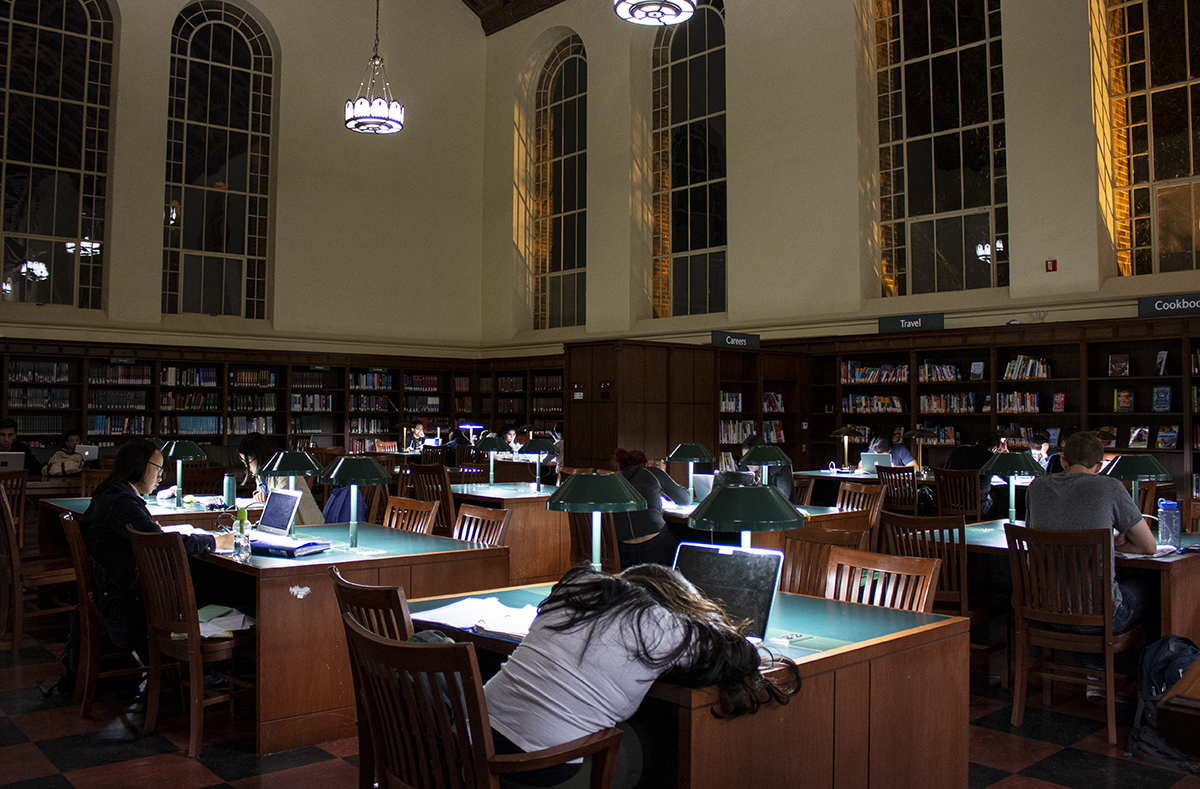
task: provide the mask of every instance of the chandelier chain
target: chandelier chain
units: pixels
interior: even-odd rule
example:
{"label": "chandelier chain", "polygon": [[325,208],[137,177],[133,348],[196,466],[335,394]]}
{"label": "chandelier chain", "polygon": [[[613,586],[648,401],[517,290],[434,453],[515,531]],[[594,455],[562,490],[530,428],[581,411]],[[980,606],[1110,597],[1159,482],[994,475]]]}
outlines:
{"label": "chandelier chain", "polygon": [[380,0],[376,0],[375,34],[373,54],[374,58],[378,58],[379,34]]}

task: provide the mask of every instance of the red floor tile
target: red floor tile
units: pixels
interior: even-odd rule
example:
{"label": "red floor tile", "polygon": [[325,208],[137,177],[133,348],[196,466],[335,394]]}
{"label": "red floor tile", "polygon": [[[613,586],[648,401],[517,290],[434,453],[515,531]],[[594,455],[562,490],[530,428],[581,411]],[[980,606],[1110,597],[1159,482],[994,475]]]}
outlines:
{"label": "red floor tile", "polygon": [[55,662],[48,662],[31,665],[16,666],[0,670],[0,692],[17,689],[32,687],[39,681],[46,683],[53,683],[57,681],[63,670],[61,663]]}
{"label": "red floor tile", "polygon": [[122,719],[99,710],[91,719],[80,719],[80,705],[67,706],[11,716],[12,721],[30,740],[35,741],[98,731],[117,725],[135,725],[140,728],[141,724],[141,715],[136,718],[129,716]]}
{"label": "red floor tile", "polygon": [[0,765],[3,765],[3,780],[7,783],[33,779],[56,774],[58,771],[33,743],[24,743],[0,748]]}
{"label": "red floor tile", "polygon": [[1130,727],[1118,723],[1117,734],[1117,745],[1110,745],[1108,741],[1107,728],[1098,731],[1076,743],[1072,747],[1094,753],[1117,758],[1123,758],[1128,740]]}
{"label": "red floor tile", "polygon": [[969,715],[969,720],[974,720],[978,718],[992,713],[1000,709],[1010,706],[1010,702],[982,697],[973,696],[970,698]]}
{"label": "red floor tile", "polygon": [[989,789],[1062,789],[1062,785],[1043,781],[1019,775],[1012,775],[998,782],[990,785]]}
{"label": "red floor tile", "polygon": [[342,758],[358,754],[359,750],[359,743],[357,737],[354,737],[320,744],[319,747],[337,757]]}
{"label": "red floor tile", "polygon": [[1060,750],[1061,746],[1016,735],[978,727],[971,727],[969,734],[969,757],[971,762],[1013,773],[1018,772]]}
{"label": "red floor tile", "polygon": [[319,763],[275,772],[231,782],[238,789],[331,789],[335,787],[346,787],[352,789],[357,786],[359,772],[356,767],[340,759],[335,759]]}
{"label": "red floor tile", "polygon": [[168,786],[172,789],[195,789],[222,783],[221,779],[196,760],[190,758],[184,753],[172,753],[83,769],[65,774],[75,789],[108,789],[115,786]]}
{"label": "red floor tile", "polygon": [[[206,709],[202,740],[202,745],[219,743],[255,737],[254,722],[250,714],[230,718],[226,707]],[[173,744],[185,751],[188,750],[190,737],[190,718],[185,711],[166,718],[160,717],[156,733],[164,737]]]}
{"label": "red floor tile", "polygon": [[1200,777],[1193,775],[1186,775],[1178,782],[1172,785],[1171,789],[1200,789]]}

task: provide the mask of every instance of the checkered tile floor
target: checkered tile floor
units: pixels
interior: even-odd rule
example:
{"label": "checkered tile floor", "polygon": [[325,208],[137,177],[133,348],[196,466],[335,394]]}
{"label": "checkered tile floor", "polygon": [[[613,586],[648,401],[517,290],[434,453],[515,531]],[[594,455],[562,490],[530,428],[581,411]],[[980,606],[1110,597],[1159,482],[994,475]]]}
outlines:
{"label": "checkered tile floor", "polygon": [[[19,655],[0,651],[0,787],[30,789],[142,786],[166,786],[172,789],[199,789],[203,787],[282,787],[293,789],[357,787],[357,739],[343,740],[261,757],[254,754],[252,732],[247,718],[230,719],[224,707],[208,710],[203,752],[199,760],[186,757],[188,718],[172,694],[165,694],[159,732],[149,737],[141,736],[142,712],[107,698],[97,699],[93,720],[81,720],[78,705],[60,697],[44,698],[36,683],[55,681],[59,675],[63,633],[45,632],[27,639]],[[1086,702],[1081,692],[1068,688],[1056,697],[1053,710],[1040,709],[1040,694],[1034,686],[1023,727],[1010,726],[1011,694],[974,675],[971,687],[969,788],[1030,789],[1067,786],[1082,789],[1200,789],[1200,778],[1122,757],[1133,710],[1119,708],[1121,746],[1108,746],[1102,709]]]}

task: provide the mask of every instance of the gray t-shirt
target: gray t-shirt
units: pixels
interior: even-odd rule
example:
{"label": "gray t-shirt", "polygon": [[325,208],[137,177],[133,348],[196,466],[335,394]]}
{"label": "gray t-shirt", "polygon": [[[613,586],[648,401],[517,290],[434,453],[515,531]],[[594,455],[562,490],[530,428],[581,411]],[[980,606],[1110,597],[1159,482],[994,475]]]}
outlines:
{"label": "gray t-shirt", "polygon": [[[1143,516],[1120,481],[1111,477],[1082,473],[1061,473],[1039,477],[1030,484],[1027,493],[1027,524],[1033,528],[1051,530],[1081,530],[1107,528],[1123,533],[1135,527]],[[1114,566],[1113,593],[1114,607],[1120,604],[1121,598],[1120,588],[1116,583]]]}

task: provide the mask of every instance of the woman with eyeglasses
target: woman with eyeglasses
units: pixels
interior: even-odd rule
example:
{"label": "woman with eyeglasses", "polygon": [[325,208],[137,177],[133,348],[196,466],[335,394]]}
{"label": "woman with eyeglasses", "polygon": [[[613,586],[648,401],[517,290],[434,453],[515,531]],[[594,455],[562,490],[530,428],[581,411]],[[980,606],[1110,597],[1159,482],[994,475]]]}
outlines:
{"label": "woman with eyeglasses", "polygon": [[[265,502],[271,490],[289,488],[290,482],[287,477],[268,477],[262,473],[270,461],[279,451],[266,437],[258,433],[250,433],[243,437],[238,444],[239,456],[248,474],[247,481],[253,480],[256,486],[253,497],[256,502]],[[294,521],[296,526],[321,525],[325,523],[321,508],[317,503],[305,478],[299,475],[295,480],[295,489],[301,493],[301,498]]]}
{"label": "woman with eyeglasses", "polygon": [[[93,583],[98,605],[107,623],[109,639],[120,648],[136,650],[143,655],[147,640],[146,627],[139,575],[125,524],[144,532],[162,532],[153,520],[143,497],[152,494],[161,482],[164,459],[153,443],[146,438],[137,438],[122,444],[109,476],[96,487],[89,507],[82,517],[80,528],[93,566]],[[189,555],[233,549],[233,534],[205,535],[183,535],[184,547]]]}

